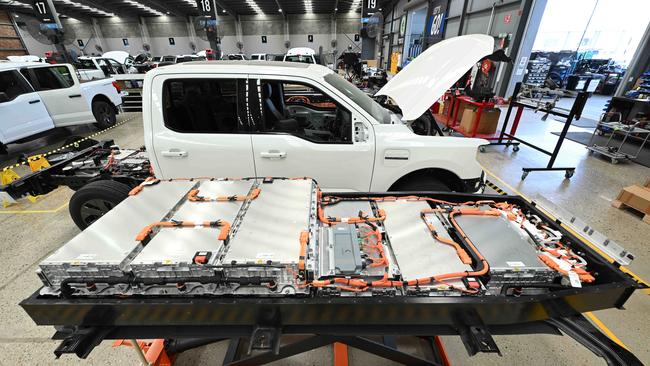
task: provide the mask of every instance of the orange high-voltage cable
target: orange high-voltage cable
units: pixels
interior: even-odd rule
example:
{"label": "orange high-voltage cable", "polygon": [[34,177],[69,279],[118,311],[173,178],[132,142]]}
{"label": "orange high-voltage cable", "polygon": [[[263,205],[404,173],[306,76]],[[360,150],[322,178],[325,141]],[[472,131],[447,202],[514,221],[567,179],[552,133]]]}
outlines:
{"label": "orange high-voltage cable", "polygon": [[212,197],[205,197],[199,195],[199,189],[194,189],[189,192],[187,196],[188,200],[192,202],[221,202],[238,201],[253,200],[257,198],[261,192],[262,189],[256,188],[251,191],[251,193],[247,195],[218,196]]}
{"label": "orange high-voltage cable", "polygon": [[135,239],[138,241],[142,241],[148,237],[154,228],[159,227],[196,227],[200,226],[204,227],[215,228],[220,227],[221,229],[217,240],[226,240],[230,232],[231,225],[228,221],[222,220],[217,220],[215,221],[194,222],[190,221],[164,221],[156,222],[146,226],[137,235]]}

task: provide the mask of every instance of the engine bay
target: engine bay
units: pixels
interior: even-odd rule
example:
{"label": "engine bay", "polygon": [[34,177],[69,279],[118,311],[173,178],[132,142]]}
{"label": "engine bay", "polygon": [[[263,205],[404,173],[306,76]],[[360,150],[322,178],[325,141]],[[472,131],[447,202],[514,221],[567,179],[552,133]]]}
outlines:
{"label": "engine bay", "polygon": [[598,274],[581,248],[546,219],[514,201],[485,199],[455,203],[432,195],[390,194],[355,195],[322,193],[314,180],[308,178],[180,179],[162,181],[150,178],[134,189],[126,200],[40,263],[38,273],[44,285],[40,292],[42,296],[70,297],[195,296],[296,297],[526,296],[596,284]]}

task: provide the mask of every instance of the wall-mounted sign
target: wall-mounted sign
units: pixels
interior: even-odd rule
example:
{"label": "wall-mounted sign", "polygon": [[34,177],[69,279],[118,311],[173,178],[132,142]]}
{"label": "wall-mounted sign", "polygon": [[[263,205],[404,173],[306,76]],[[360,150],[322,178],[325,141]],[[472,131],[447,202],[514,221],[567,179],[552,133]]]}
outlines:
{"label": "wall-mounted sign", "polygon": [[431,0],[429,7],[430,14],[429,14],[427,27],[428,31],[428,45],[434,44],[442,40],[444,36],[444,32],[446,21],[448,4],[448,0]]}
{"label": "wall-mounted sign", "polygon": [[208,16],[214,16],[215,14],[213,0],[196,0],[197,4],[197,7],[201,15]]}
{"label": "wall-mounted sign", "polygon": [[504,24],[506,24],[510,23],[512,19],[512,15],[510,14],[506,14],[504,17]]}
{"label": "wall-mounted sign", "polygon": [[55,22],[52,12],[47,3],[47,1],[43,0],[37,0],[32,3],[33,8],[39,19],[43,22],[47,23],[51,23]]}
{"label": "wall-mounted sign", "polygon": [[124,46],[129,46],[129,42],[127,38],[123,38],[122,41]]}
{"label": "wall-mounted sign", "polygon": [[407,16],[405,13],[400,19],[399,37],[404,37],[406,33],[406,31]]}
{"label": "wall-mounted sign", "polygon": [[308,42],[311,42],[309,43],[313,42],[313,35],[308,35]]}
{"label": "wall-mounted sign", "polygon": [[79,39],[77,39],[77,43],[79,47],[84,47],[84,43],[83,40]]}
{"label": "wall-mounted sign", "polygon": [[175,45],[175,39],[173,37],[169,37],[168,40],[170,45]]}
{"label": "wall-mounted sign", "polygon": [[359,42],[360,40],[360,36],[359,34],[355,34],[354,36],[354,40],[355,42]]}
{"label": "wall-mounted sign", "polygon": [[378,0],[363,0],[362,18],[367,18],[371,16],[376,12],[378,11]]}
{"label": "wall-mounted sign", "polygon": [[263,44],[267,43],[267,36],[263,35],[265,36],[261,36],[261,41]]}

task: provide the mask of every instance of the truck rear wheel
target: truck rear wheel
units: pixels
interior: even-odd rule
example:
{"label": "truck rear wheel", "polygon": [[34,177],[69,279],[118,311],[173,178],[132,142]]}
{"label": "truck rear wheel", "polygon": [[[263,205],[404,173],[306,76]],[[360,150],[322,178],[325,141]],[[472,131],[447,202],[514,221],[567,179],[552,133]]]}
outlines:
{"label": "truck rear wheel", "polygon": [[127,197],[130,190],[130,187],[122,183],[111,180],[100,180],[88,184],[79,189],[71,198],[69,204],[69,208],[70,216],[78,227],[83,230],[100,218],[116,206]]}
{"label": "truck rear wheel", "polygon": [[103,100],[97,100],[92,103],[92,112],[95,118],[98,127],[104,129],[113,126],[116,122],[116,113],[114,107],[110,103]]}

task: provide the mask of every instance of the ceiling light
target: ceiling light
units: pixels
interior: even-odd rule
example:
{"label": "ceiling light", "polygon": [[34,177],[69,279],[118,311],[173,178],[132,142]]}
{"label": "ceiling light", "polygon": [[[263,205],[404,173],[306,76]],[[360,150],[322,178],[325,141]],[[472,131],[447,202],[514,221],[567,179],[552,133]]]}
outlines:
{"label": "ceiling light", "polygon": [[308,13],[312,13],[313,11],[312,0],[304,0],[305,10]]}
{"label": "ceiling light", "polygon": [[226,13],[227,12],[224,8],[222,11],[222,13]]}
{"label": "ceiling light", "polygon": [[280,8],[279,10],[278,8],[278,12],[282,13],[280,12],[284,11]]}
{"label": "ceiling light", "polygon": [[106,12],[102,10],[92,7],[71,1],[72,0],[56,0],[56,2],[65,4],[76,8],[79,9],[90,12],[96,15],[100,15],[110,17],[115,16],[115,14],[110,12]]}
{"label": "ceiling light", "polygon": [[256,14],[264,14],[262,10],[257,4],[254,0],[246,0],[246,2],[253,10]]}
{"label": "ceiling light", "polygon": [[186,4],[191,6],[195,8],[197,8],[197,4],[196,1],[190,0],[183,0]]}
{"label": "ceiling light", "polygon": [[129,4],[154,15],[161,16],[166,15],[161,12],[145,5],[135,1],[129,0],[122,0],[126,3]]}

